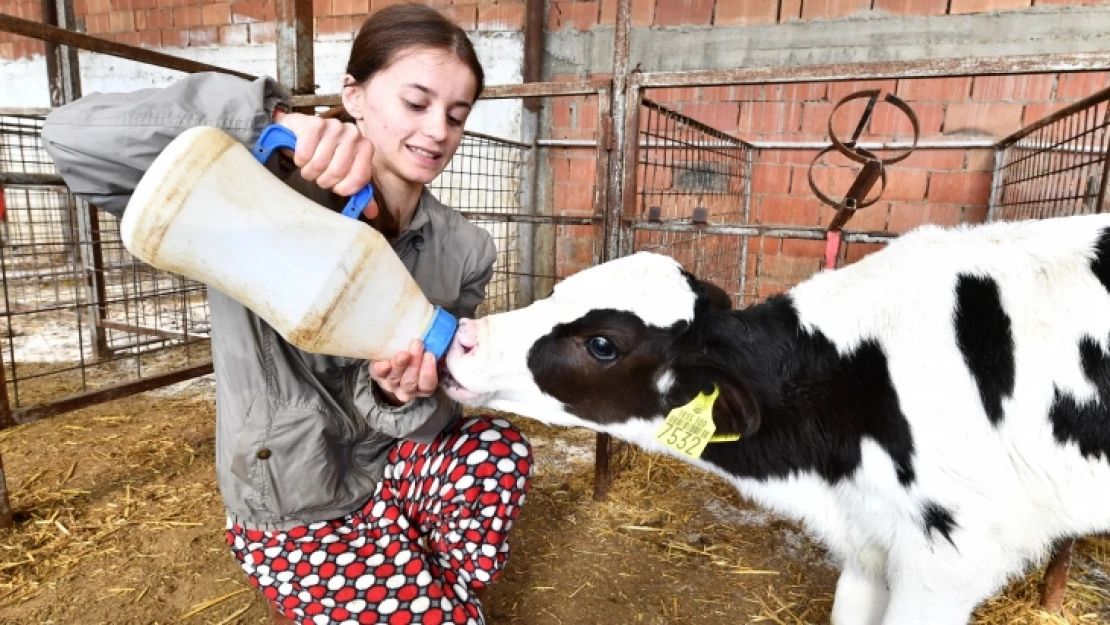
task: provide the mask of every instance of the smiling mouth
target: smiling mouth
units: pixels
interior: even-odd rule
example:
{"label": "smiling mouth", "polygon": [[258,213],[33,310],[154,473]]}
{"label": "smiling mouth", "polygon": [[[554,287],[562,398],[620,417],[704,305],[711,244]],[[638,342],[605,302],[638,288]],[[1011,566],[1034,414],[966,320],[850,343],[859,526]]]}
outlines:
{"label": "smiling mouth", "polygon": [[416,155],[423,158],[433,160],[439,160],[441,154],[434,152],[429,151],[418,147],[412,146],[405,146]]}

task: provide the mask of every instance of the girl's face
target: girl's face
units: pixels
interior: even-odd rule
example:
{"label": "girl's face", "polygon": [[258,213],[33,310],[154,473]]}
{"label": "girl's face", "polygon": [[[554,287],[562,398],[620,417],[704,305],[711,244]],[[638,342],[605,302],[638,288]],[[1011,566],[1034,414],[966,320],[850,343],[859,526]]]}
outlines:
{"label": "girl's face", "polygon": [[401,52],[391,65],[374,75],[363,85],[355,85],[350,77],[345,77],[343,100],[346,109],[357,121],[360,131],[374,146],[373,163],[376,177],[389,175],[411,184],[428,184],[442,172],[461,142],[464,124],[471,111],[477,85],[475,76],[465,64],[450,52],[427,48],[412,48]]}

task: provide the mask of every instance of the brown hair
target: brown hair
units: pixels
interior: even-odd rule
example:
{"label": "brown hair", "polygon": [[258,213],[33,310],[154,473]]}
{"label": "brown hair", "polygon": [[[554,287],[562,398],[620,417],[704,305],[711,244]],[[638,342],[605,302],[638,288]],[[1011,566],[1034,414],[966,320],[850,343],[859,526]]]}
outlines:
{"label": "brown hair", "polygon": [[433,8],[418,4],[400,4],[387,7],[375,13],[365,21],[354,40],[346,71],[359,84],[364,83],[378,72],[385,69],[396,60],[399,53],[410,48],[421,47],[441,50],[455,54],[472,72],[476,80],[475,101],[480,96],[484,86],[484,72],[473,46],[465,31]]}

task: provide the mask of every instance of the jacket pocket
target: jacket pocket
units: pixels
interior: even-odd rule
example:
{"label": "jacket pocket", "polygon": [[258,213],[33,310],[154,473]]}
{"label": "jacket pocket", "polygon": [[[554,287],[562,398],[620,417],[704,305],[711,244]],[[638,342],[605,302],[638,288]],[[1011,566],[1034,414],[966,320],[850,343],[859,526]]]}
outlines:
{"label": "jacket pocket", "polygon": [[315,511],[330,510],[354,505],[347,478],[350,471],[350,460],[343,434],[337,427],[337,417],[328,414],[324,408],[311,406],[293,406],[275,409],[268,434],[254,457],[266,507],[283,519],[295,519]]}

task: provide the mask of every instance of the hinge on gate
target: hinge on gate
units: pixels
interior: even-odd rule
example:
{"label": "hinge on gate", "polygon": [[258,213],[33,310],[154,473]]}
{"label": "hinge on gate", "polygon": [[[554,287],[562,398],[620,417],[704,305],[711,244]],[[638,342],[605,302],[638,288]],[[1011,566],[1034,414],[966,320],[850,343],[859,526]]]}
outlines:
{"label": "hinge on gate", "polygon": [[608,151],[612,151],[615,147],[614,121],[612,115],[604,115],[602,119],[601,139],[603,147]]}

